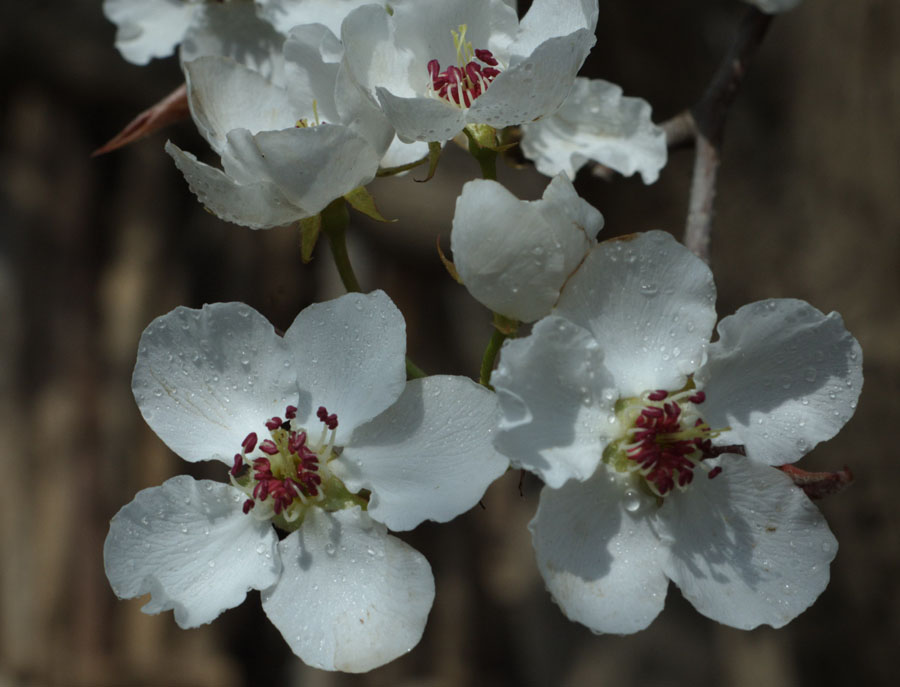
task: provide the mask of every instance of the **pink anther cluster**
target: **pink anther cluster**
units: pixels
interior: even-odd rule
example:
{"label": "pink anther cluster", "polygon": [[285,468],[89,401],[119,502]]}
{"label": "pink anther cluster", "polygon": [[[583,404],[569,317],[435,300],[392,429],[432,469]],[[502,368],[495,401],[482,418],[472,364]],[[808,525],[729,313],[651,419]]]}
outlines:
{"label": "pink anther cluster", "polygon": [[[658,494],[665,495],[677,485],[683,488],[692,481],[695,461],[711,458],[721,454],[727,449],[743,453],[743,447],[713,447],[709,437],[710,429],[703,420],[698,418],[693,426],[696,432],[685,432],[681,424],[682,409],[676,401],[670,401],[660,405],[653,405],[645,407],[635,422],[634,442],[626,451],[628,458],[637,463],[646,473],[645,478],[654,485]],[[647,395],[650,401],[663,402],[670,394],[664,390],[658,390]],[[697,406],[705,401],[705,392],[699,391],[686,399]],[[708,472],[709,479],[721,473],[721,467],[716,467]]]}
{"label": "pink anther cluster", "polygon": [[476,98],[483,94],[489,85],[500,72],[496,67],[499,63],[490,51],[485,49],[476,49],[474,53],[477,60],[471,60],[462,68],[455,66],[450,66],[441,73],[439,61],[434,58],[427,63],[427,68],[432,80],[432,87],[435,93],[443,99],[461,106],[470,107]]}
{"label": "pink anther cluster", "polygon": [[[248,459],[247,455],[257,447],[258,438],[256,432],[251,432],[242,443],[242,453],[235,455],[231,475],[238,478],[247,463],[252,469],[252,480],[256,482],[252,490],[253,497],[246,500],[243,505],[243,513],[248,513],[256,504],[256,500],[263,501],[271,497],[275,514],[279,514],[299,496],[314,497],[318,495],[322,480],[319,474],[319,457],[307,444],[307,432],[292,429],[291,421],[296,418],[297,407],[287,406],[284,420],[276,416],[266,421],[266,426],[274,438],[279,430],[287,433],[287,439],[281,438],[288,455],[286,457],[294,468],[294,474],[279,476],[273,473],[272,461],[266,457]],[[318,407],[317,416],[329,429],[335,429],[338,423],[336,414],[329,415],[325,407]],[[259,450],[271,457],[280,453],[279,445],[271,438],[258,443]]]}

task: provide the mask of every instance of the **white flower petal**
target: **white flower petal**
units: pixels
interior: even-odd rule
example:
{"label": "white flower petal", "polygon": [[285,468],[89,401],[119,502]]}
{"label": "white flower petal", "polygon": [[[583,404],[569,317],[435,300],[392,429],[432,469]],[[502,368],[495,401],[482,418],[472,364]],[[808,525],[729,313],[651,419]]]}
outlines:
{"label": "white flower petal", "polygon": [[[634,493],[627,496],[619,477],[601,466],[596,475],[586,482],[569,482],[559,489],[546,487],[542,490],[538,510],[530,525],[538,566],[550,592],[568,618],[581,623],[596,632],[625,634],[635,632],[648,626],[663,608],[668,584],[662,568],[660,544],[651,526],[650,515],[656,507],[648,496],[645,502],[625,500],[640,498]],[[625,508],[633,503],[640,503],[632,513]]]}
{"label": "white flower petal", "polygon": [[282,47],[285,37],[276,31],[269,23],[259,18],[253,4],[245,2],[207,3],[200,5],[188,30],[183,37],[179,52],[180,59],[183,64],[203,56],[213,55],[227,57],[257,72],[276,83],[283,83],[283,64]]}
{"label": "white flower petal", "polygon": [[497,423],[497,402],[494,394],[466,378],[449,376],[433,376],[408,382],[398,401],[380,415],[354,432],[341,457],[332,464],[337,475],[353,493],[365,488],[372,492],[367,511],[372,518],[387,525],[392,530],[410,530],[427,519],[445,523],[475,505],[490,484],[506,470],[509,462],[493,450],[492,433]]}
{"label": "white flower petal", "polygon": [[834,436],[853,414],[862,386],[862,354],[858,341],[845,329],[841,316],[833,312],[827,316],[805,302],[791,299],[777,299],[757,302],[740,308],[734,315],[725,318],[718,324],[719,340],[709,346],[709,362],[698,371],[696,378],[708,397],[702,409],[705,420],[714,428],[730,427],[733,431],[723,433],[716,443],[745,445],[749,458],[771,465],[793,463],[819,443]]}
{"label": "white flower petal", "polygon": [[568,179],[559,177],[553,179],[546,189],[542,201],[521,201],[495,181],[477,180],[466,183],[456,203],[451,239],[454,262],[461,279],[473,297],[497,313],[522,321],[531,322],[547,314],[558,298],[561,286],[585,257],[603,223],[602,215],[578,196]]}
{"label": "white flower petal", "polygon": [[471,123],[484,123],[497,128],[525,123],[553,113],[564,101],[578,72],[596,40],[592,32],[584,30],[568,36],[551,38],[537,46],[532,53],[514,62],[495,79],[485,93],[477,99],[467,113],[467,121]]}
{"label": "white flower petal", "polygon": [[303,24],[322,24],[335,34],[339,33],[342,21],[350,11],[365,4],[377,4],[377,0],[265,0],[258,10],[259,15],[271,23],[277,31],[286,34],[295,26]]}
{"label": "white flower petal", "polygon": [[514,45],[513,51],[521,55],[530,53],[541,43],[555,36],[566,36],[583,29],[592,34],[596,28],[599,12],[597,0],[535,0],[520,23],[521,32]]}
{"label": "white flower petal", "polygon": [[239,303],[205,305],[201,311],[181,307],[153,321],[142,334],[131,387],[143,417],[160,438],[183,459],[191,462],[216,459],[231,465],[234,454],[240,451],[243,440],[252,431],[264,431],[264,422],[271,417],[283,414],[285,406],[298,403],[298,390],[294,374],[284,366],[291,361],[282,341],[268,321],[251,307]]}
{"label": "white flower petal", "polygon": [[189,26],[198,7],[192,3],[186,3],[180,0],[104,0],[103,11],[106,17],[117,24],[116,45],[123,57],[130,62],[141,65],[147,64],[152,58],[169,56],[183,37]]}
{"label": "white flower petal", "polygon": [[525,156],[534,161],[538,171],[549,176],[563,172],[573,179],[577,171],[589,160],[598,162],[626,176],[639,172],[646,184],[654,183],[667,160],[667,146],[665,132],[651,121],[651,106],[641,98],[624,97],[620,87],[606,81],[581,78],[576,78],[573,88],[560,108],[554,114],[523,126],[522,151]]}
{"label": "white flower petal", "polygon": [[283,225],[310,216],[309,212],[294,206],[281,190],[268,181],[246,184],[241,184],[218,169],[198,161],[195,155],[183,151],[168,141],[165,149],[184,176],[191,190],[208,209],[223,220],[255,229],[265,229]]}
{"label": "white flower petal", "polygon": [[751,629],[761,624],[782,627],[811,605],[826,586],[829,579],[829,563],[835,556],[837,544],[822,515],[805,494],[784,473],[740,456],[725,455],[711,464],[721,463],[723,472],[711,480],[699,474],[686,492],[669,495],[659,515],[663,532],[669,531],[671,556],[665,564],[667,574],[698,611],[715,620],[740,629]]}
{"label": "white flower petal", "polygon": [[277,551],[278,539],[270,524],[242,514],[242,493],[226,484],[177,476],[156,487],[143,490],[113,517],[104,546],[104,563],[107,576],[115,593],[121,598],[132,598],[151,593],[151,599],[141,610],[151,614],[173,609],[176,622],[183,628],[195,627],[211,621],[223,611],[241,604],[249,589],[266,589],[278,579],[281,567]]}
{"label": "white flower petal", "polygon": [[189,101],[193,118],[200,132],[217,153],[221,155],[227,144],[226,136],[232,129],[246,129],[253,133],[266,130],[278,130],[294,126],[296,120],[285,90],[276,86],[259,74],[227,58],[210,56],[197,59],[184,65]]}
{"label": "white flower petal", "polygon": [[328,28],[320,24],[309,24],[293,27],[284,45],[286,87],[289,92],[296,111],[312,121],[324,121],[332,123],[340,123],[335,102],[335,88],[343,50],[339,40]]}
{"label": "white flower petal", "polygon": [[329,513],[313,508],[308,512],[302,526],[279,544],[284,570],[277,584],[262,593],[262,605],[271,622],[278,628],[293,651],[308,665],[325,670],[364,672],[385,664],[411,650],[420,640],[434,596],[434,582],[429,565],[422,555],[400,540],[387,534],[386,529],[356,508]]}
{"label": "white flower petal", "polygon": [[419,97],[399,97],[379,86],[376,91],[382,109],[395,129],[398,137],[404,142],[423,141],[445,141],[451,139],[462,130],[466,123],[466,112],[441,100]]}
{"label": "white flower petal", "polygon": [[294,353],[294,366],[299,386],[310,393],[314,410],[322,405],[338,416],[337,445],[345,443],[356,427],[378,415],[394,403],[403,391],[406,383],[405,358],[405,324],[402,315],[387,295],[379,290],[369,294],[350,293],[329,302],[311,305],[300,313],[285,335],[285,340]]}
{"label": "white flower petal", "polygon": [[228,134],[230,160],[242,170],[226,165],[226,172],[237,178],[257,178],[271,181],[306,217],[317,214],[335,199],[371,181],[376,173],[380,156],[364,139],[347,127],[324,123],[310,128],[292,128],[279,131],[264,131],[252,136],[245,130],[234,130]]}
{"label": "white flower petal", "polygon": [[529,337],[507,341],[501,350],[500,363],[490,379],[496,389],[501,413],[495,445],[500,452],[508,456],[513,465],[534,472],[550,487],[560,487],[567,479],[585,480],[595,471],[608,440],[604,435],[605,428],[613,429],[615,394],[610,375],[603,366],[602,353],[590,333],[562,318],[551,316],[538,321]]}
{"label": "white flower petal", "polygon": [[710,270],[704,263],[665,232],[651,231],[601,243],[591,252],[563,289],[555,312],[590,330],[603,350],[605,367],[610,370],[622,397],[636,396],[647,390],[661,389],[676,390],[684,385],[687,375],[692,373],[702,364],[706,347],[715,321],[715,287]]}

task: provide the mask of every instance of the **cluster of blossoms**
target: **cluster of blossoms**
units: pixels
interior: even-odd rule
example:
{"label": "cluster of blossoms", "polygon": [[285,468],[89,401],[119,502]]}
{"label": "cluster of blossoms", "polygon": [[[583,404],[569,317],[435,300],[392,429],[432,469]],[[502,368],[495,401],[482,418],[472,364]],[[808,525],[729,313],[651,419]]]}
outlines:
{"label": "cluster of blossoms", "polygon": [[[490,163],[514,139],[539,172],[552,177],[540,201],[521,201],[491,178],[465,183],[452,218],[450,271],[493,315],[502,346],[497,367],[488,355],[479,384],[460,376],[426,376],[406,362],[404,318],[384,292],[354,293],[304,309],[282,336],[257,311],[236,302],[178,309],[153,321],[141,338],[132,386],[142,416],[162,440],[184,460],[221,462],[221,482],[180,476],[141,492],[112,519],[104,550],[107,577],[119,597],[150,595],[145,612],[172,610],[180,627],[197,627],[242,602],[250,589],[260,590],[263,610],[301,660],[324,670],[367,671],[394,659],[418,644],[435,595],[434,581],[426,559],[393,534],[429,520],[445,523],[478,503],[488,486],[511,466],[532,472],[545,483],[531,528],[538,566],[553,597],[567,616],[599,632],[629,633],[646,627],[661,610],[670,579],[702,614],[736,627],[782,626],[808,607],[825,587],[837,545],[818,509],[782,469],[839,431],[852,414],[862,385],[861,350],[836,314],[825,315],[804,302],[786,299],[757,302],[720,321],[713,343],[715,289],[709,267],[665,233],[650,232],[597,243],[604,217],[576,193],[571,179],[589,161],[654,182],[667,158],[665,133],[651,121],[650,105],[607,82],[576,76],[595,41],[598,0],[535,0],[520,21],[514,0],[269,0],[218,2],[105,0],[106,14],[120,26],[116,44],[127,59],[140,64],[179,49],[191,116],[222,165],[212,167],[170,142],[165,147],[203,205],[224,220],[260,230],[300,221],[305,249],[323,232],[336,231],[331,211],[348,205],[377,217],[366,186],[377,174],[401,173],[429,160],[432,174],[444,144],[465,141],[490,178]],[[797,2],[758,1],[760,10],[777,13]],[[531,325],[527,335],[514,338],[519,323]]]}

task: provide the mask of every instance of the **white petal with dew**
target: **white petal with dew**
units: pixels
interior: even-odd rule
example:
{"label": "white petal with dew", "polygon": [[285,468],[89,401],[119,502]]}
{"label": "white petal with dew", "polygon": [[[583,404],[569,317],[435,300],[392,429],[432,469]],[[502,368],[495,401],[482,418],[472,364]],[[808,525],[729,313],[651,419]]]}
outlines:
{"label": "white petal with dew", "polygon": [[307,514],[302,526],[278,544],[284,569],[278,583],[261,594],[263,609],[294,652],[308,665],[325,670],[364,672],[389,662],[411,650],[420,640],[434,597],[434,583],[430,567],[422,555],[400,540],[387,534],[385,527],[375,522],[358,507],[331,513],[313,507]]}
{"label": "white petal with dew", "polygon": [[277,551],[278,538],[270,524],[242,514],[242,492],[226,484],[177,476],[156,487],[143,490],[113,517],[104,546],[104,563],[107,576],[114,591],[121,598],[132,598],[151,593],[151,598],[142,610],[150,615],[174,609],[175,621],[183,628],[191,628],[210,622],[225,610],[240,605],[249,589],[266,589],[278,579],[281,567]]}
{"label": "white petal with dew", "polygon": [[732,431],[722,434],[716,444],[745,444],[749,458],[772,465],[794,463],[818,443],[834,436],[853,415],[862,386],[862,351],[857,341],[845,328],[841,317],[836,313],[825,315],[804,301],[789,299],[773,299],[744,306],[733,315],[725,318],[718,324],[719,340],[709,346],[709,362],[697,373],[696,379],[706,392],[707,400],[703,407],[704,419],[714,427],[730,427]]}
{"label": "white petal with dew", "polygon": [[528,56],[511,62],[508,68],[501,72],[482,96],[478,97],[467,113],[467,121],[471,123],[483,123],[498,128],[525,123],[553,113],[564,101],[578,72],[595,41],[593,33],[584,30],[565,37],[552,38],[541,44]]}
{"label": "white petal with dew", "polygon": [[104,15],[117,25],[116,46],[125,59],[135,64],[146,65],[152,58],[169,56],[181,40],[190,25],[197,10],[197,5],[176,0],[105,0],[103,6]]}
{"label": "white petal with dew", "polygon": [[283,50],[284,36],[273,29],[269,23],[259,18],[254,4],[243,2],[211,3],[201,3],[190,27],[183,37],[179,52],[182,65],[203,56],[212,55],[226,57],[258,73],[277,84],[283,83]]}
{"label": "white petal with dew", "polygon": [[657,389],[677,390],[683,386],[687,377],[703,363],[707,344],[715,321],[715,287],[710,269],[666,232],[652,231],[603,242],[594,248],[563,289],[555,312],[589,329],[597,340],[604,355],[604,365],[610,370],[622,397],[636,396],[645,391]]}
{"label": "white petal with dew", "polygon": [[560,177],[551,181],[540,201],[521,201],[495,181],[477,180],[466,183],[456,203],[451,236],[454,263],[465,286],[474,297],[493,311],[513,319],[530,322],[548,314],[559,296],[559,290],[590,249],[603,221],[599,212],[579,197],[567,179]]}
{"label": "white petal with dew", "polygon": [[490,381],[496,389],[501,411],[496,448],[509,457],[513,466],[524,468],[538,475],[551,487],[561,486],[568,479],[585,480],[595,471],[610,436],[615,432],[614,405],[617,398],[611,377],[603,364],[602,353],[589,332],[562,318],[551,316],[538,321],[529,337],[507,341],[501,351],[499,364]]}
{"label": "white petal with dew", "polygon": [[474,506],[490,484],[506,470],[509,461],[494,450],[492,441],[498,413],[495,395],[465,377],[432,376],[408,382],[397,402],[370,422],[357,428],[334,467],[336,473],[352,492],[365,488],[372,491],[367,513],[374,519],[385,524],[392,530],[410,530],[427,519],[445,523]]}
{"label": "white petal with dew", "polygon": [[686,491],[669,494],[660,512],[661,534],[669,543],[670,555],[665,565],[667,575],[677,584],[686,598],[703,614],[719,622],[741,629],[751,629],[763,623],[778,628],[789,622],[812,604],[828,583],[830,563],[837,551],[837,543],[820,512],[799,487],[785,474],[774,468],[758,464],[744,457],[726,454],[710,464],[720,464],[724,471],[711,480],[699,473]]}
{"label": "white petal with dew", "polygon": [[185,64],[185,74],[188,86],[188,96],[193,118],[201,133],[220,156],[227,145],[226,135],[234,129],[246,129],[253,133],[266,130],[278,130],[294,126],[296,120],[284,89],[276,86],[259,74],[227,58],[209,56]]}
{"label": "white petal with dew", "polygon": [[405,388],[406,372],[405,366],[406,330],[402,315],[384,291],[377,290],[370,294],[350,293],[329,302],[311,305],[302,311],[285,334],[285,341],[294,354],[294,367],[300,387],[310,394],[314,410],[321,405],[338,417],[337,445],[347,442],[355,428],[383,412],[396,401]]}
{"label": "white petal with dew", "polygon": [[163,441],[182,458],[191,462],[216,459],[230,465],[249,431],[264,432],[264,421],[275,415],[281,415],[288,404],[297,405],[299,392],[293,371],[285,366],[292,361],[281,339],[267,320],[251,307],[240,303],[209,304],[198,310],[180,307],[152,322],[142,334],[131,387],[144,419]]}
{"label": "white petal with dew", "polygon": [[577,171],[590,159],[627,176],[639,171],[646,184],[654,183],[667,160],[667,146],[665,132],[652,122],[650,105],[640,98],[624,97],[621,88],[607,81],[577,78],[570,93],[560,108],[554,114],[523,126],[522,151],[525,156],[534,161],[538,171],[549,176],[562,172],[574,179]]}
{"label": "white petal with dew", "polygon": [[292,204],[282,191],[269,181],[241,184],[220,170],[198,161],[195,155],[183,151],[168,141],[165,149],[184,176],[191,190],[208,210],[223,220],[255,229],[265,229],[283,225],[310,216],[309,212]]}
{"label": "white petal with dew", "polygon": [[583,482],[569,482],[559,489],[546,487],[542,490],[538,510],[530,525],[539,569],[553,598],[568,617],[587,626],[595,632],[626,634],[646,628],[663,608],[668,584],[660,559],[664,553],[651,525],[652,514],[656,508],[653,498],[628,489],[628,478],[614,473],[602,465],[590,480]]}

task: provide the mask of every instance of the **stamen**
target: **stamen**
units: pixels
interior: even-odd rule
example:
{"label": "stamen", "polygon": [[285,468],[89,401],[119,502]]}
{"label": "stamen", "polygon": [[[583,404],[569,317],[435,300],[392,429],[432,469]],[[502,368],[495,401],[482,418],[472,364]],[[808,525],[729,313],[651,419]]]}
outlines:
{"label": "stamen", "polygon": [[486,91],[489,85],[500,73],[499,62],[488,49],[474,49],[470,41],[466,41],[467,26],[462,24],[457,31],[451,31],[457,56],[457,65],[448,66],[446,70],[441,72],[439,61],[435,59],[429,60],[426,67],[431,82],[428,88],[430,94],[446,102],[461,107],[470,107],[474,101]]}
{"label": "stamen", "polygon": [[269,455],[275,455],[278,453],[278,449],[276,445],[273,441],[267,439],[260,443],[260,450]]}
{"label": "stamen", "polygon": [[253,451],[256,445],[258,437],[254,431],[247,435],[247,436],[242,443],[242,447],[245,453],[249,453]]}
{"label": "stamen", "polygon": [[296,406],[290,405],[286,407],[285,414],[286,419],[296,419],[297,410]]}
{"label": "stamen", "polygon": [[283,421],[277,416],[266,421],[265,425],[271,432],[277,429],[281,426]]}
{"label": "stamen", "polygon": [[327,410],[324,406],[320,406],[317,411],[317,418],[325,424],[329,429],[333,430],[337,428],[338,424],[337,414],[333,414],[329,415]]}

